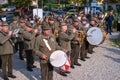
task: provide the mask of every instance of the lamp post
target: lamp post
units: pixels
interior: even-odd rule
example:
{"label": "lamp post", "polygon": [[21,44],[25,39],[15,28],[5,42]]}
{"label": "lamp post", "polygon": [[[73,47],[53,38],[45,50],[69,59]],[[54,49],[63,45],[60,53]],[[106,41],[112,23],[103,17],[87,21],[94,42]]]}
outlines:
{"label": "lamp post", "polygon": [[37,10],[37,17],[38,15],[38,0],[36,0],[36,4]]}

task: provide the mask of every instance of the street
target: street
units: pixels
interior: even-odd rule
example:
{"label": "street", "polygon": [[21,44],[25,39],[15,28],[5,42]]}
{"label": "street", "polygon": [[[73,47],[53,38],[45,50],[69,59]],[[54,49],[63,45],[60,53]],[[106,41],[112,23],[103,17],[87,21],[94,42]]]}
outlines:
{"label": "street", "polygon": [[[54,73],[54,80],[120,80],[120,49],[118,48],[116,48],[110,45],[109,38],[117,38],[118,34],[119,33],[113,33],[113,35],[109,35],[107,36],[107,40],[105,42],[94,49],[95,52],[93,54],[89,54],[90,59],[86,59],[88,60],[84,62],[79,60],[79,62],[80,62],[82,66],[78,67],[79,66],[75,66],[75,69],[70,69],[71,73],[66,77],[64,77],[55,72]],[[11,79],[10,77],[10,80],[41,80],[40,77],[40,70],[39,59],[37,56],[35,60],[35,65],[38,67],[33,69],[35,71],[31,72],[27,71],[26,69],[26,65],[25,61],[21,61],[18,56],[18,53],[16,53],[15,55],[14,53],[13,64],[14,72],[13,70],[14,76],[15,74],[17,78],[15,79]],[[1,76],[2,76],[0,71],[0,80],[2,80]]]}

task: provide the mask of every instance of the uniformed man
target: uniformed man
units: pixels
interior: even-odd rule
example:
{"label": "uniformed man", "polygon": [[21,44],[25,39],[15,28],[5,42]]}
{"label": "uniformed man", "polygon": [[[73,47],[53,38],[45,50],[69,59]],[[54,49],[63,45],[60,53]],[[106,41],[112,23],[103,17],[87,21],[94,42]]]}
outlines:
{"label": "uniformed man", "polygon": [[[0,54],[2,61],[2,75],[4,79],[5,80],[9,80],[9,78],[7,77],[15,78],[17,77],[13,75],[12,66],[12,62],[13,48],[13,43],[11,39],[12,31],[9,31],[9,28],[7,23],[3,23],[3,27],[1,32],[0,30],[0,45],[2,49],[0,50]],[[7,68],[8,65],[8,69]],[[6,71],[8,70],[8,72]]]}
{"label": "uniformed man", "polygon": [[60,26],[55,23],[55,19],[53,17],[49,17],[49,25],[51,29],[51,33],[53,34],[56,39],[57,39],[58,35],[59,27]]}
{"label": "uniformed man", "polygon": [[[71,46],[71,40],[73,39],[76,32],[76,31],[77,30],[73,29],[72,33],[68,32],[68,27],[66,23],[62,22],[60,26],[61,28],[61,29],[58,36],[58,42],[60,46],[61,47],[67,50],[68,59],[69,57],[70,59]],[[66,76],[68,76],[64,73],[71,73],[68,71],[64,72],[60,72],[61,75]]]}
{"label": "uniformed man", "polygon": [[81,19],[81,29],[80,29],[82,37],[81,50],[80,55],[80,59],[83,61],[85,61],[85,58],[90,58],[87,56],[88,50],[88,48],[89,44],[86,38],[87,36],[87,34],[86,34],[89,28],[89,23],[87,23],[87,19],[84,15]]}
{"label": "uniformed man", "polygon": [[49,17],[51,16],[46,15],[42,23],[42,25],[48,25],[49,21]]}
{"label": "uniformed man", "polygon": [[33,26],[29,23],[26,23],[26,27],[24,33],[23,31],[24,45],[26,55],[27,65],[27,70],[30,71],[34,71],[31,69],[37,67],[33,65],[34,63],[34,59],[35,55],[33,51],[35,42],[35,37],[38,32],[38,30],[37,29],[33,30]]}
{"label": "uniformed man", "polygon": [[[72,39],[71,44],[72,51],[71,56],[71,68],[75,68],[74,65],[81,66],[81,65],[82,64],[78,63],[78,59],[80,50],[80,46],[79,41],[81,41],[81,39],[78,35],[78,33],[76,33],[75,37]],[[80,28],[79,24],[79,20],[78,19],[74,19],[73,24],[73,26],[77,31],[78,32]]]}
{"label": "uniformed man", "polygon": [[19,29],[18,27],[19,30],[17,40],[19,48],[19,58],[22,60],[24,60],[23,56],[24,50],[24,44],[23,33],[25,29],[25,25],[26,27],[25,22],[25,21],[21,19],[19,22]]}
{"label": "uniformed man", "polygon": [[[90,21],[90,27],[88,28],[95,27],[96,27],[97,23],[96,25],[96,18],[92,17]],[[94,54],[93,48],[96,46],[89,44],[88,53],[92,54],[93,52]]]}
{"label": "uniformed man", "polygon": [[[12,23],[11,23],[9,27],[11,31],[15,31],[13,30],[18,29],[18,18],[16,17],[14,17],[14,19]],[[15,44],[15,52],[19,51],[18,50],[18,43],[15,38],[14,36],[13,38],[12,38]]]}
{"label": "uniformed man", "polygon": [[[43,24],[43,31],[41,35],[39,35],[36,39],[35,48],[35,52],[40,58],[41,73],[41,80],[53,80],[53,66],[50,64],[49,59],[50,56],[52,52],[56,50],[61,49],[58,45],[54,37],[54,36],[51,35],[51,30],[50,26],[44,26]],[[46,39],[48,42],[47,44],[45,41]],[[48,47],[47,45],[48,43]]]}

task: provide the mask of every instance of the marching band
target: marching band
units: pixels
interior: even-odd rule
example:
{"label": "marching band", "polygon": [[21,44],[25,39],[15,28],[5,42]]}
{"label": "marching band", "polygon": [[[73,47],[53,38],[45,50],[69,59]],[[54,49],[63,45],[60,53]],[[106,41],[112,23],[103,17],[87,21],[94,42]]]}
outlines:
{"label": "marching band", "polygon": [[[52,14],[50,15],[46,15],[43,21],[40,21],[40,18],[36,16],[34,22],[30,21],[27,16],[21,18],[21,17],[14,18],[14,20],[10,25],[6,22],[2,21],[0,23],[0,63],[2,71],[2,76],[4,80],[9,80],[9,78],[7,77],[16,78],[12,71],[12,58],[14,53],[19,52],[19,56],[20,60],[24,60],[26,57],[26,69],[29,71],[33,71],[33,68],[36,68],[36,65],[34,65],[34,61],[35,56],[38,56],[40,60],[41,74],[41,80],[53,80],[53,71],[55,67],[59,72],[59,74],[64,75],[62,76],[67,76],[67,73],[70,73],[69,68],[75,69],[75,66],[81,66],[81,65],[78,61],[78,60],[80,56],[80,60],[85,61],[90,58],[87,54],[90,53],[90,54],[94,53],[94,48],[98,45],[103,43],[106,37],[105,24],[105,20],[106,14],[103,18],[100,14],[96,16],[92,17],[88,20],[87,16],[82,12],[81,12],[77,15],[79,16],[69,15],[64,14],[60,17],[56,17]],[[55,58],[53,60],[49,60],[52,53],[57,50],[63,51],[66,55],[67,55],[65,63],[60,66],[60,67],[64,66],[65,68],[64,70],[60,70],[60,68],[55,66],[50,63],[53,61],[55,61],[62,58],[62,53],[61,56],[57,55],[57,58],[54,54]],[[99,34],[103,34],[98,38],[100,39],[101,37],[101,41],[97,40],[96,34],[97,35],[99,36]],[[54,64],[56,65],[56,66],[61,63],[62,60],[61,60]],[[101,33],[95,34],[98,32],[96,28],[99,28],[100,32]],[[8,65],[8,74],[7,71],[7,63]],[[93,44],[89,42],[94,41]],[[98,42],[95,45],[94,42]],[[60,54],[59,51],[58,54]]]}

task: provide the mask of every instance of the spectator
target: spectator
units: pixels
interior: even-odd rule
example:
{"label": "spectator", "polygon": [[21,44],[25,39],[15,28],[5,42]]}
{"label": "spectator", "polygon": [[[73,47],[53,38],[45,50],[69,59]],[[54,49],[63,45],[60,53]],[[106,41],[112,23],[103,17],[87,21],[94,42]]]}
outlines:
{"label": "spectator", "polygon": [[108,35],[109,32],[111,36],[112,34],[111,35],[112,29],[112,23],[114,19],[113,13],[112,10],[109,14],[109,15],[106,20],[107,24],[107,26],[106,31]]}

